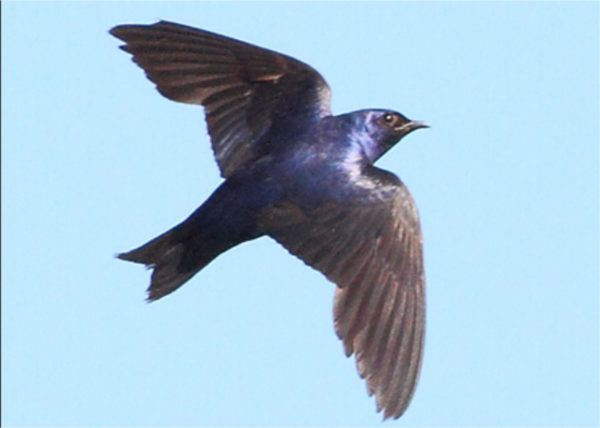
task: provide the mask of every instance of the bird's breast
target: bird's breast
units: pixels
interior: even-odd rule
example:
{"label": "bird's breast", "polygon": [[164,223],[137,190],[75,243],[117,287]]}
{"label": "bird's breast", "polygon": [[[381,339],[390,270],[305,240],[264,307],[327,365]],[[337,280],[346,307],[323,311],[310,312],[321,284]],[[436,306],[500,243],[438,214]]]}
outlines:
{"label": "bird's breast", "polygon": [[278,182],[282,187],[284,199],[306,209],[312,209],[329,202],[341,203],[351,198],[359,188],[355,185],[360,181],[361,169],[359,165],[346,164],[338,159],[332,159],[321,153],[314,153],[310,156],[295,157],[279,164]]}

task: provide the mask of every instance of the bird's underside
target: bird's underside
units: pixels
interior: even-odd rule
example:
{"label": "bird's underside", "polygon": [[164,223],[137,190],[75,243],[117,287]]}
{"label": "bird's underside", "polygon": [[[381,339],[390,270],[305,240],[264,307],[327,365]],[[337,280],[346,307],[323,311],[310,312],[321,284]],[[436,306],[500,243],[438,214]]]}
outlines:
{"label": "bird's underside", "polygon": [[[369,395],[375,395],[378,411],[383,411],[384,418],[398,418],[404,413],[413,395],[421,363],[425,318],[424,278],[421,231],[414,201],[403,183],[393,175],[369,164],[360,168],[360,176],[344,197],[326,198],[310,204],[310,191],[295,193],[289,189],[308,188],[294,181],[299,175],[287,174],[292,184],[275,191],[263,184],[283,178],[276,175],[260,178],[254,177],[252,166],[262,159],[280,152],[278,145],[297,135],[314,135],[315,145],[334,134],[315,131],[326,120],[332,120],[329,105],[329,88],[320,74],[311,67],[290,57],[216,34],[172,23],[162,21],[152,25],[125,25],[112,28],[111,33],[126,43],[122,47],[145,72],[161,94],[171,100],[203,105],[214,154],[225,181],[205,203],[184,222],[146,244],[118,257],[151,267],[153,271],[148,299],[155,300],[174,291],[221,253],[238,244],[264,234],[271,236],[291,253],[322,273],[335,284],[334,319],[336,333],[342,341],[346,355],[355,355],[359,374],[366,380]],[[377,136],[380,128],[397,140],[422,124],[407,130],[406,118],[377,112],[356,117],[375,129],[369,137]],[[354,150],[354,146],[345,140],[344,150]],[[323,184],[331,176],[323,173]]]}

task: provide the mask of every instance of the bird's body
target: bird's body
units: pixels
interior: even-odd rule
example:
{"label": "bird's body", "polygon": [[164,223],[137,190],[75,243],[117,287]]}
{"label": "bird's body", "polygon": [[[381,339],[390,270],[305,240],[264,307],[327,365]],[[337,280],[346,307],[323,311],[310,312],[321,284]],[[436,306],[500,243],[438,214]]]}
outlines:
{"label": "bird's body", "polygon": [[378,409],[383,409],[385,417],[399,417],[405,410],[412,395],[420,364],[424,321],[424,303],[421,235],[416,208],[408,190],[395,175],[374,166],[374,162],[406,134],[425,125],[388,110],[362,110],[337,116],[329,112],[329,89],[322,77],[312,68],[291,58],[215,34],[161,21],[153,26],[120,26],[112,30],[113,34],[127,42],[124,49],[131,53],[163,95],[173,100],[204,105],[216,157],[225,180],[199,208],[180,224],[135,250],[119,255],[122,259],[145,264],[154,269],[147,299],[156,300],[174,291],[220,254],[241,243],[265,235],[273,238],[309,265],[317,269],[338,286],[334,307],[335,331],[343,341],[347,356],[355,352],[360,375],[366,378],[369,392],[377,397]]}

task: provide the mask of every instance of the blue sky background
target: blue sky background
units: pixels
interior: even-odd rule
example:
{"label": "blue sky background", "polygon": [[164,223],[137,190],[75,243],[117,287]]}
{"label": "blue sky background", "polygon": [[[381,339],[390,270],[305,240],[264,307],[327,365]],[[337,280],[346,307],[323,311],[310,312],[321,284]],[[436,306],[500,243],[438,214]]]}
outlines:
{"label": "blue sky background", "polygon": [[173,295],[149,306],[143,299],[150,274],[140,266],[115,260],[112,255],[139,245],[184,219],[221,182],[209,145],[201,109],[164,100],[107,32],[113,25],[170,20],[204,28],[287,53],[316,67],[332,85],[334,113],[370,107],[393,108],[433,126],[410,136],[378,163],[399,175],[409,185],[420,210],[425,238],[428,313],[424,365],[415,398],[404,417],[385,426],[577,426],[598,424],[599,283],[598,278],[599,5],[595,2],[281,3],[108,2],[104,3],[9,2],[2,5],[2,421],[4,426],[137,426],[276,425],[379,426],[374,403],[334,334],[331,311],[334,286],[267,238],[242,245],[219,258]]}

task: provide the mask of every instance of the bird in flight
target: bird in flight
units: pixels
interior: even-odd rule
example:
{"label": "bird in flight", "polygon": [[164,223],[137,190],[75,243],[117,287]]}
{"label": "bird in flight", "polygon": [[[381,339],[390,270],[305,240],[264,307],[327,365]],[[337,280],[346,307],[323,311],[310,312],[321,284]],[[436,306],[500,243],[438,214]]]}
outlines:
{"label": "bird in flight", "polygon": [[425,306],[422,237],[416,206],[406,186],[392,173],[374,166],[375,162],[407,134],[428,125],[388,109],[366,109],[335,116],[330,109],[330,88],[322,76],[310,66],[291,57],[218,34],[162,20],[152,25],[119,25],[109,32],[126,43],[120,48],[129,53],[164,97],[174,101],[203,106],[214,154],[224,180],[214,193],[183,222],[136,249],[117,255],[120,259],[146,265],[152,272],[147,298],[151,302],[172,293],[225,251],[241,243],[267,235],[336,285],[333,313],[335,329],[347,356],[355,355],[357,368],[384,419],[400,417],[406,410],[414,392],[421,361],[424,334]]}

